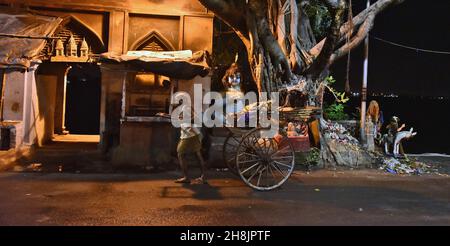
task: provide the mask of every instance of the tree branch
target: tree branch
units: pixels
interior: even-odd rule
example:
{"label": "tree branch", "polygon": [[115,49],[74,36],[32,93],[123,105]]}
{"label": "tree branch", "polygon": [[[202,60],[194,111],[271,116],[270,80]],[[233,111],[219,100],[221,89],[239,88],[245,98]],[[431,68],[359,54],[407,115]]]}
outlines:
{"label": "tree branch", "polygon": [[[340,27],[340,38],[339,42],[343,42],[345,40],[345,36],[348,35],[348,32],[353,32],[355,27],[357,27],[364,23],[367,18],[372,15],[375,16],[384,10],[388,7],[392,5],[399,4],[406,0],[379,0],[373,4],[367,9],[364,10],[357,15],[353,19],[353,29],[351,23],[347,22]],[[309,51],[310,54],[315,57],[319,57],[318,56],[325,45],[326,37],[311,49]]]}
{"label": "tree branch", "polygon": [[317,43],[312,29],[308,15],[305,12],[302,5],[300,4],[299,3],[298,10],[299,14],[298,29],[298,37],[303,48],[307,49],[305,50],[310,50]]}
{"label": "tree branch", "polygon": [[248,39],[248,29],[246,25],[245,12],[245,4],[246,4],[245,0],[199,0],[200,3],[206,8],[214,13],[216,17],[217,17],[223,21],[233,29],[237,33],[239,37],[243,38]]}
{"label": "tree branch", "polygon": [[328,34],[318,56],[308,70],[308,71],[313,77],[317,77],[326,69],[329,64],[329,60],[331,56],[334,52],[335,47],[338,43],[340,39],[340,28],[342,24],[342,21],[346,6],[345,0],[323,0],[325,1],[332,16],[332,22],[330,27],[328,31]]}
{"label": "tree branch", "polygon": [[248,7],[255,15],[258,21],[256,24],[256,26],[259,38],[265,50],[269,53],[275,68],[282,67],[285,81],[290,81],[292,77],[291,69],[287,58],[284,53],[282,49],[275,38],[270,28],[267,17],[267,2],[259,0],[248,0]]}
{"label": "tree branch", "polygon": [[291,11],[290,38],[291,47],[290,56],[290,60],[291,68],[294,73],[298,73],[301,71],[302,67],[302,59],[300,55],[300,49],[298,48],[301,44],[298,44],[298,26],[299,14],[298,7],[296,1],[297,0],[289,0],[290,7]]}
{"label": "tree branch", "polygon": [[287,29],[286,31],[285,15],[287,11],[289,6],[287,1],[283,3],[282,4],[280,0],[276,0],[278,1],[278,5],[276,30],[276,35],[280,46],[283,51],[283,53],[287,56],[289,55],[286,43],[286,35]]}
{"label": "tree branch", "polygon": [[351,40],[349,43],[347,43],[336,51],[334,53],[330,58],[329,65],[333,64],[336,60],[347,54],[353,49],[355,48],[365,39],[369,32],[373,27],[374,26],[375,14],[371,14],[373,15],[369,15],[365,21],[360,27],[357,33]]}

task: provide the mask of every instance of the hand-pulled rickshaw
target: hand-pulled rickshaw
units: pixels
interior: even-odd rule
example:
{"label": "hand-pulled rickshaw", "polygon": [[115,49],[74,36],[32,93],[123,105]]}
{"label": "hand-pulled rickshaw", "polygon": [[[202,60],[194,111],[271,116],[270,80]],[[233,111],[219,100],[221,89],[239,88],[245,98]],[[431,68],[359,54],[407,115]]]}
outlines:
{"label": "hand-pulled rickshaw", "polygon": [[[279,107],[279,128],[277,134],[271,136],[266,134],[267,129],[262,127],[251,128],[247,127],[226,127],[228,134],[223,146],[223,159],[231,172],[239,176],[246,185],[256,190],[263,191],[267,191],[275,189],[284,184],[289,178],[293,172],[296,164],[296,153],[304,150],[305,145],[301,143],[307,142],[309,147],[308,127],[308,123],[321,113],[318,108],[310,107],[295,108],[287,107]],[[302,132],[299,134],[291,134],[288,124],[292,124],[295,123],[295,127]],[[245,110],[236,114],[236,118],[248,116],[250,110]],[[260,105],[255,107],[258,111],[259,110]]]}

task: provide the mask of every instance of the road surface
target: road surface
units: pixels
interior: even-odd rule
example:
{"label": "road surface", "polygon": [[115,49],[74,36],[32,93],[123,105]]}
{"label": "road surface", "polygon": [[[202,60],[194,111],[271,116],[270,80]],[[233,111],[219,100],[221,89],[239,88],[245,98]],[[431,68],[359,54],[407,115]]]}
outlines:
{"label": "road surface", "polygon": [[386,174],[376,170],[362,170],[358,171],[317,171],[310,174],[298,171],[281,189],[269,192],[252,191],[230,173],[211,171],[209,185],[183,185],[172,183],[177,176],[176,171],[157,174],[85,174],[63,173],[0,173],[0,225],[192,225],[450,225],[450,178],[443,176],[406,177]]}

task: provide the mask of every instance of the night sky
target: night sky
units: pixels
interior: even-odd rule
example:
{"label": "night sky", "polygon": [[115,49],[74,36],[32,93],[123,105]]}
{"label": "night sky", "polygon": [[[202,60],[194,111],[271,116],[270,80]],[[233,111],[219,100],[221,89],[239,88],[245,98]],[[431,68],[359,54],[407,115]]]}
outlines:
{"label": "night sky", "polygon": [[[370,43],[369,70],[369,93],[393,93],[403,95],[442,96],[450,97],[450,55],[424,53],[393,46],[371,38]],[[406,0],[403,4],[392,7],[377,16],[374,29],[370,32],[372,36],[409,46],[425,49],[444,51],[450,51],[450,0]],[[351,71],[350,78],[352,91],[359,91],[362,80],[363,44],[357,49],[352,52]],[[331,68],[341,87],[345,81],[346,65],[346,56]],[[353,0],[354,14],[359,13],[365,6],[366,0]]]}

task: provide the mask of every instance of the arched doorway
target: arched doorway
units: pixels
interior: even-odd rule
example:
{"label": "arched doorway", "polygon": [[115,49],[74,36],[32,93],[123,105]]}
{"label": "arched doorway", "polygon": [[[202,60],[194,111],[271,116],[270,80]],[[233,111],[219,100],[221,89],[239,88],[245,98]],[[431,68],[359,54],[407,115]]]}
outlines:
{"label": "arched doorway", "polygon": [[105,46],[100,36],[87,25],[77,18],[73,16],[67,16],[54,34],[54,40],[47,43],[43,53],[50,56],[48,60],[50,66],[55,66],[60,64],[65,67],[63,72],[57,72],[58,76],[56,101],[55,116],[55,134],[60,135],[72,134],[83,135],[99,135],[101,82],[101,74],[99,66],[91,60],[90,55],[105,52]]}
{"label": "arched doorway", "polygon": [[100,106],[101,84],[101,73],[98,65],[90,63],[80,63],[78,64],[73,64],[67,73],[66,84],[65,124],[65,129],[69,134],[86,135],[99,135],[100,117]]}

